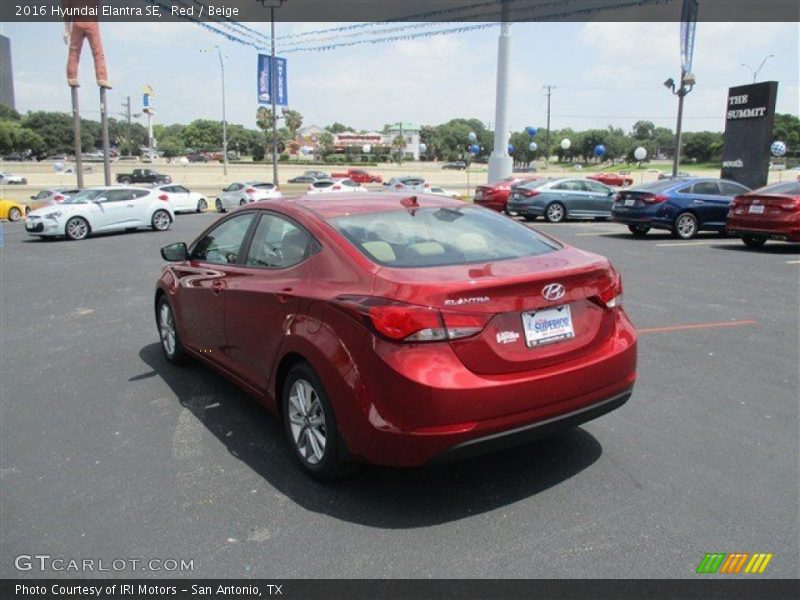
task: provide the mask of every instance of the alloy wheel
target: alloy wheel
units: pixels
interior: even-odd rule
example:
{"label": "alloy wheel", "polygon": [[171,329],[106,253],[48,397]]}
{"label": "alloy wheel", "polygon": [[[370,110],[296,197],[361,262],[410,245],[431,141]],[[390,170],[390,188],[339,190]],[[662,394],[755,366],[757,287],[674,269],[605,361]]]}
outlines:
{"label": "alloy wheel", "polygon": [[554,203],[547,207],[547,211],[546,215],[548,221],[553,222],[560,222],[564,217],[565,213],[564,208],[560,203]]}
{"label": "alloy wheel", "polygon": [[88,234],[88,224],[81,218],[74,218],[69,220],[66,226],[66,232],[69,238],[73,240],[83,240]]}
{"label": "alloy wheel", "polygon": [[206,211],[208,207],[207,205],[207,201],[203,198],[202,198],[198,201],[197,210],[198,213],[202,213]]}
{"label": "alloy wheel", "polygon": [[19,209],[15,207],[13,207],[9,210],[8,215],[9,222],[10,221],[15,222],[19,220],[21,216],[21,213]]}
{"label": "alloy wheel", "polygon": [[697,231],[697,221],[695,217],[687,212],[678,217],[675,227],[678,236],[682,239],[690,239],[694,237]]}
{"label": "alloy wheel", "polygon": [[165,353],[170,357],[174,355],[176,347],[176,331],[174,319],[169,305],[165,301],[161,306],[159,314],[159,328],[162,343]]}
{"label": "alloy wheel", "polygon": [[159,210],[154,213],[152,221],[153,223],[153,228],[159,231],[164,231],[168,229],[171,221],[168,212],[161,210]]}
{"label": "alloy wheel", "polygon": [[326,423],[324,411],[318,394],[314,387],[306,379],[298,379],[292,385],[289,395],[289,411],[288,418],[294,444],[302,459],[310,465],[317,465],[324,458],[326,445]]}

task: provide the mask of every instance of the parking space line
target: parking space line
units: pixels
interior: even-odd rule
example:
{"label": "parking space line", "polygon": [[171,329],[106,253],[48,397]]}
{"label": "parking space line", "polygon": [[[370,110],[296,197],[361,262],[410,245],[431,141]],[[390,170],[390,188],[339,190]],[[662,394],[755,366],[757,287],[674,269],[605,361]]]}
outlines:
{"label": "parking space line", "polygon": [[593,232],[591,233],[577,233],[576,236],[601,236],[605,235],[622,233],[622,230],[618,230],[616,231]]}
{"label": "parking space line", "polygon": [[758,322],[754,320],[741,320],[739,321],[717,322],[681,325],[662,327],[637,329],[638,333],[661,333],[679,331],[700,329],[723,328],[738,327],[750,325],[756,325]]}
{"label": "parking space line", "polygon": [[789,260],[791,261],[786,261],[786,264],[800,264],[800,260]]}
{"label": "parking space line", "polygon": [[738,245],[735,243],[730,243],[732,242],[725,243],[719,240],[701,240],[703,241],[680,242],[659,243],[654,246],[659,247],[666,247],[685,246],[708,245]]}

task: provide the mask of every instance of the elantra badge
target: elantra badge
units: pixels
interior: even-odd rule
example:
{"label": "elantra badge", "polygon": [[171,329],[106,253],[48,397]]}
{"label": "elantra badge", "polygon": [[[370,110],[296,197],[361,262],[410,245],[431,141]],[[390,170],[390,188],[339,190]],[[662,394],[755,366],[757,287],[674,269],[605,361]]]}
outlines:
{"label": "elantra badge", "polygon": [[546,300],[551,301],[557,301],[565,295],[565,288],[563,284],[557,283],[552,283],[545,286],[542,291],[542,295]]}
{"label": "elantra badge", "polygon": [[489,302],[490,300],[488,296],[482,296],[478,297],[465,297],[454,299],[446,299],[444,302],[445,306],[460,306],[465,305],[484,304]]}

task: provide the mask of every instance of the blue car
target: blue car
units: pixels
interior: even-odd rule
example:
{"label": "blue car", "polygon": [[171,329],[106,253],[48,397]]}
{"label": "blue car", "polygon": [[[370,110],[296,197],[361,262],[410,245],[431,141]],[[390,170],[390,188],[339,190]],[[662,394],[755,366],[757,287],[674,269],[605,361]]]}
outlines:
{"label": "blue car", "polygon": [[634,237],[644,237],[651,228],[670,230],[675,238],[691,239],[701,230],[716,231],[724,235],[727,215],[734,196],[750,192],[748,188],[736,182],[711,178],[686,178],[660,180],[631,188],[618,193],[611,211],[613,221],[626,224]]}

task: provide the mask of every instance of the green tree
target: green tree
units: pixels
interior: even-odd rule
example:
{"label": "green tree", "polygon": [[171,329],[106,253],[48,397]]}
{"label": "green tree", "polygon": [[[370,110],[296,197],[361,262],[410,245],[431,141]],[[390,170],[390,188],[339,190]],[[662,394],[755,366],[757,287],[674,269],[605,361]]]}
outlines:
{"label": "green tree", "polygon": [[0,104],[0,121],[21,121],[21,115],[14,109],[4,104]]}
{"label": "green tree", "polygon": [[776,113],[773,128],[773,140],[779,140],[785,143],[790,153],[796,156],[800,150],[800,118],[792,114],[780,113]]}
{"label": "green tree", "polygon": [[196,119],[184,127],[181,133],[182,142],[184,146],[195,151],[215,151],[222,147],[222,125],[221,121],[205,119]]}
{"label": "green tree", "polygon": [[302,127],[303,119],[302,114],[295,110],[285,109],[282,111],[286,127],[289,131],[293,140],[296,136],[297,130]]}
{"label": "green tree", "polygon": [[699,132],[687,132],[683,135],[682,144],[682,154],[689,159],[693,159],[699,162],[708,162],[714,160],[721,160],[722,154],[723,135],[718,132],[703,131]]}
{"label": "green tree", "polygon": [[634,139],[642,141],[653,140],[656,127],[653,122],[640,120],[633,125],[632,131],[632,135]]}
{"label": "green tree", "polygon": [[391,146],[393,155],[397,163],[401,164],[405,156],[405,151],[407,144],[405,137],[401,135],[397,135],[392,141]]}
{"label": "green tree", "polygon": [[329,155],[335,151],[334,142],[334,138],[332,134],[327,131],[319,135],[318,142],[318,152],[321,158],[324,159]]}
{"label": "green tree", "polygon": [[351,127],[338,122],[334,122],[334,123],[324,128],[328,131],[335,134],[346,132],[355,132],[355,129]]}

